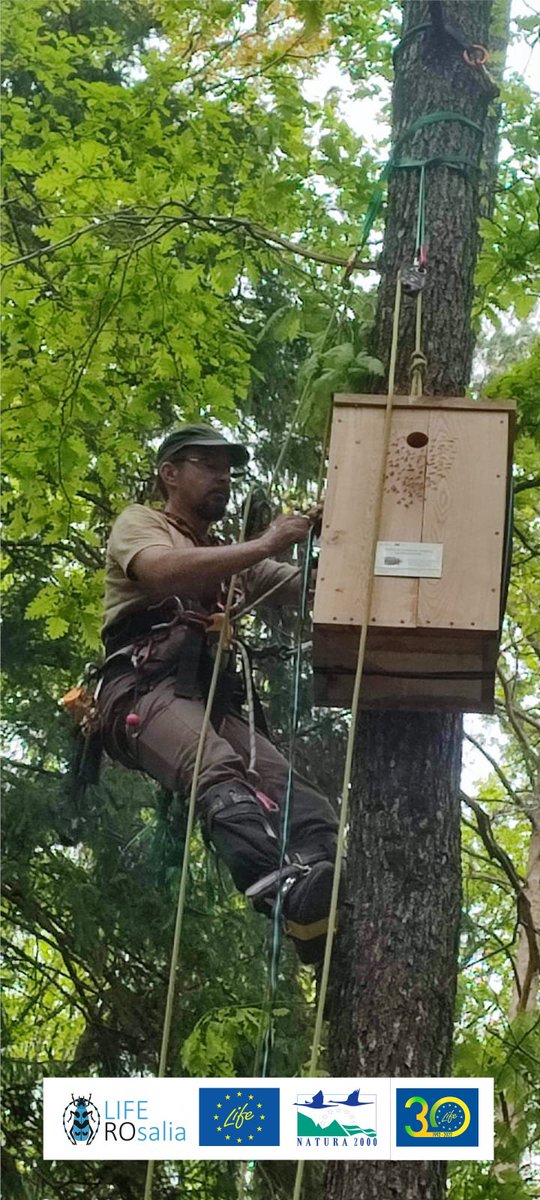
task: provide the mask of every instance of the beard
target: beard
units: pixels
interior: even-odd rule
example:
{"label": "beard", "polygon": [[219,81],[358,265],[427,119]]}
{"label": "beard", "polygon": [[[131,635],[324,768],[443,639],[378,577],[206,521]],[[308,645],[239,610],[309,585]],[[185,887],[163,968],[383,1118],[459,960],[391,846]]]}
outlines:
{"label": "beard", "polygon": [[213,522],[222,519],[226,512],[230,496],[230,492],[223,490],[216,491],[210,493],[199,502],[195,507],[196,514],[203,519],[209,522]]}

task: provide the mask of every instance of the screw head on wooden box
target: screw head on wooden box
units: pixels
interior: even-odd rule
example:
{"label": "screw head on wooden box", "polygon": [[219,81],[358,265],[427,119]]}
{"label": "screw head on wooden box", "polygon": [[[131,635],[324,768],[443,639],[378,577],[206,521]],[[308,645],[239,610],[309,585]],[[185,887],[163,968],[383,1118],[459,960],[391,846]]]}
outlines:
{"label": "screw head on wooden box", "polygon": [[[380,526],[361,695],[361,707],[492,712],[504,581],[505,541],[509,525],[509,490],[515,403],[471,400],[464,397],[394,397]],[[338,394],[334,400],[327,489],[315,599],[313,656],[316,705],[350,707],[361,628],[365,620],[371,548],[373,544],[377,485],[380,474],[386,397]]]}

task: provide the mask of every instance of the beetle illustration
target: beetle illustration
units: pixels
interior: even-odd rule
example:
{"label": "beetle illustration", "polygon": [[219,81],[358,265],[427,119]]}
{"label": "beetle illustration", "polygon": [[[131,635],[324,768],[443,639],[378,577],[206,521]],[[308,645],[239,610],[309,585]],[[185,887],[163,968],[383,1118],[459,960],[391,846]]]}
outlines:
{"label": "beetle illustration", "polygon": [[72,1093],[72,1100],[66,1107],[63,1114],[63,1123],[65,1132],[72,1145],[84,1144],[91,1145],[98,1131],[100,1123],[100,1118],[98,1110],[91,1100],[91,1094],[86,1098],[81,1096],[76,1099]]}

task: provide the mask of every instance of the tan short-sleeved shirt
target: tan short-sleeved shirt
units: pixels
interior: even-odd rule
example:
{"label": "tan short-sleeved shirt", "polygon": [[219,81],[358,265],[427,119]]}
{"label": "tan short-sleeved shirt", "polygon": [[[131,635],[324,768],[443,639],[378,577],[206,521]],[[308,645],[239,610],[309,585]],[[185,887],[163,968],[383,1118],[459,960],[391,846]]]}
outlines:
{"label": "tan short-sleeved shirt", "polygon": [[[104,630],[119,618],[156,604],[156,593],[149,593],[140,581],[130,576],[130,566],[137,553],[146,548],[157,547],[173,552],[193,548],[194,544],[188,536],[182,533],[168,520],[164,513],[139,504],[132,504],[119,515],[113,526],[107,547],[105,573]],[[240,577],[245,591],[246,601],[250,603],[267,590],[282,580],[283,585],[269,598],[268,605],[297,604],[300,596],[300,586],[296,568],[288,564],[267,559],[241,573]],[[186,601],[190,597],[180,597]]]}

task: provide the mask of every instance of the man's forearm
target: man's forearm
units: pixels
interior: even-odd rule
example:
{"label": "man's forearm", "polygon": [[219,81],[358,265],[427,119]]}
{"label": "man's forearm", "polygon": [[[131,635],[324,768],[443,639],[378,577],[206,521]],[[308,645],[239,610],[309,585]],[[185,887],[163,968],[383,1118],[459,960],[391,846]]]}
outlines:
{"label": "man's forearm", "polygon": [[207,594],[210,588],[238,573],[262,561],[268,556],[269,550],[262,536],[245,543],[214,547],[197,547],[169,553],[160,551],[153,555],[150,550],[142,552],[133,562],[132,574],[143,583],[148,590],[161,596],[173,594],[188,596],[195,598]]}

